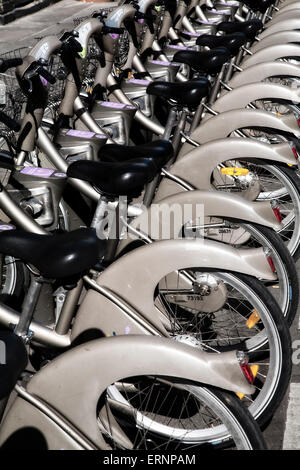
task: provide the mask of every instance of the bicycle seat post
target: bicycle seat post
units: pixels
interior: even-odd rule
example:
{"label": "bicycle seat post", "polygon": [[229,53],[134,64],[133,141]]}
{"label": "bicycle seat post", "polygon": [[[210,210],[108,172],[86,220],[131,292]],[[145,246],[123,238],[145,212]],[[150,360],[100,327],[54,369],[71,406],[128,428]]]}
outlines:
{"label": "bicycle seat post", "polygon": [[239,57],[240,52],[239,52],[237,57],[233,57],[228,64],[228,66],[226,72],[223,77],[222,82],[226,84],[227,84],[230,79],[231,79],[233,71],[233,68],[237,60],[238,55]]}
{"label": "bicycle seat post", "polygon": [[22,337],[26,343],[30,338],[30,332],[29,328],[33,316],[34,310],[38,301],[44,279],[40,276],[36,277],[37,276],[32,275],[30,286],[27,294],[24,300],[22,307],[22,312],[20,316],[20,319],[13,332],[18,336]]}
{"label": "bicycle seat post", "polygon": [[204,104],[206,100],[206,97],[203,97],[201,101],[194,114],[192,122],[190,128],[190,133],[191,133],[197,128],[200,123],[202,118],[202,114],[204,110]]}
{"label": "bicycle seat post", "polygon": [[[171,106],[167,121],[162,138],[166,140],[170,140],[173,128],[176,121],[177,115],[177,107],[173,102],[168,101]],[[150,207],[154,197],[157,186],[160,180],[160,176],[158,173],[151,182],[147,184],[144,195],[143,199],[143,203],[145,207]],[[172,142],[173,144],[173,139]]]}
{"label": "bicycle seat post", "polygon": [[18,155],[17,156],[16,161],[16,165],[19,166],[23,166],[25,161],[26,161],[27,156],[27,152],[23,151],[20,151]]}
{"label": "bicycle seat post", "polygon": [[166,165],[167,169],[173,163],[176,157],[180,143],[181,137],[181,133],[184,132],[187,116],[187,115],[189,111],[183,107],[179,107],[177,110],[180,116],[175,129],[172,139],[172,143],[174,151],[174,156],[172,160]]}
{"label": "bicycle seat post", "polygon": [[101,196],[97,204],[97,206],[94,214],[93,219],[91,223],[91,227],[97,229],[101,223],[102,220],[104,219],[106,211],[107,211],[108,201],[104,196]]}
{"label": "bicycle seat post", "polygon": [[216,99],[219,91],[220,89],[220,85],[226,70],[227,66],[228,66],[228,62],[225,62],[222,66],[222,67],[215,80],[209,97],[208,102],[209,105],[212,105]]}
{"label": "bicycle seat post", "polygon": [[171,104],[172,107],[171,108],[168,117],[167,121],[162,138],[168,140],[169,140],[171,135],[174,124],[176,120],[177,112],[176,105]]}

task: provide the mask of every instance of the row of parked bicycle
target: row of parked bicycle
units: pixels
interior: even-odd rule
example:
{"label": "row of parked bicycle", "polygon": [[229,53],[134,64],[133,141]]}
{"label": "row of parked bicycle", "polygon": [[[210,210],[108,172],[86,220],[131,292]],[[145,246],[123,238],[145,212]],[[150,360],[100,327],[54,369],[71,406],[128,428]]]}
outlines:
{"label": "row of parked bicycle", "polygon": [[298,308],[299,284],[295,263],[300,254],[300,187],[298,169],[300,106],[299,78],[300,4],[295,1],[248,0],[243,2],[216,0],[125,0],[111,9],[96,11],[91,17],[74,19],[74,30],[39,39],[35,47],[25,47],[2,55],[0,62],[0,168],[1,180],[0,203],[1,298],[0,311],[0,445],[3,449],[30,448],[38,449],[143,450],[266,449],[262,433],[288,390],[292,368],[290,330]]}

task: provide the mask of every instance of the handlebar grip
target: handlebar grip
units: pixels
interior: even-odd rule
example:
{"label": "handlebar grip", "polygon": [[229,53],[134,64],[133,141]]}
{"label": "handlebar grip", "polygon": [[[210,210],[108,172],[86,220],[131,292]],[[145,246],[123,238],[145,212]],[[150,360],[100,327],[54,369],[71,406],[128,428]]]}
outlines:
{"label": "handlebar grip", "polygon": [[75,39],[77,38],[69,38],[68,43],[67,43],[73,53],[78,53],[82,52],[82,46],[78,40]]}
{"label": "handlebar grip", "polygon": [[6,115],[3,111],[0,110],[0,121],[6,125],[6,126],[12,130],[17,132],[19,131],[21,127],[19,123],[10,117]]}
{"label": "handlebar grip", "polygon": [[17,67],[21,65],[22,65],[23,61],[21,58],[5,59],[1,59],[0,57],[0,73],[5,73],[8,69]]}
{"label": "handlebar grip", "polygon": [[102,33],[105,34],[123,34],[123,33],[125,30],[125,28],[122,28],[112,27],[104,25],[102,29]]}
{"label": "handlebar grip", "polygon": [[56,83],[56,78],[45,69],[41,67],[38,73],[39,73],[39,75],[46,79],[52,85]]}

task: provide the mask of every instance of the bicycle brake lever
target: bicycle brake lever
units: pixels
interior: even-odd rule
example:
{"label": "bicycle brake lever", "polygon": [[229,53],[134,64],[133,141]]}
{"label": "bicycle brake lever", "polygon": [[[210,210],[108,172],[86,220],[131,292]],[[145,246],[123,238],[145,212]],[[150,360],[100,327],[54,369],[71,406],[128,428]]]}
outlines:
{"label": "bicycle brake lever", "polygon": [[31,93],[32,93],[33,89],[33,84],[31,78],[28,78],[27,80],[29,84],[28,92]]}

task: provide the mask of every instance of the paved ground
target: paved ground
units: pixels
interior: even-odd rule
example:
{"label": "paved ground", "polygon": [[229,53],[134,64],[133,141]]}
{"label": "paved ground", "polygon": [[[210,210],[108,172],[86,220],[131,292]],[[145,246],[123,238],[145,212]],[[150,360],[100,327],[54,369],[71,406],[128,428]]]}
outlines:
{"label": "paved ground", "polygon": [[0,26],[0,52],[7,52],[26,45],[30,46],[36,42],[36,37],[41,37],[52,34],[57,34],[63,30],[69,30],[73,28],[73,17],[87,15],[98,9],[114,5],[116,4],[111,2],[91,3],[86,3],[76,0],[61,0],[63,1],[35,13],[15,21],[7,25]]}
{"label": "paved ground", "polygon": [[[57,34],[64,30],[69,30],[73,28],[73,17],[80,16],[85,16],[99,8],[110,7],[114,3],[89,4],[80,2],[76,0],[64,0],[59,3],[49,7],[43,10],[4,26],[0,26],[0,54],[7,51],[13,50],[19,47],[29,46],[37,42],[35,38],[45,36],[51,34]],[[276,450],[283,449],[296,449],[300,450],[300,364],[295,364],[293,370],[291,385],[290,389],[285,399],[264,432],[269,449]],[[300,308],[297,317],[292,328],[293,345],[299,348],[299,355],[295,354],[295,359],[299,358],[300,363],[300,331],[299,322]],[[298,263],[298,275],[300,278],[300,260]],[[298,339],[299,344],[295,343]]]}
{"label": "paved ground", "polygon": [[[268,445],[268,449],[277,450],[281,449],[288,450],[300,450],[300,307],[291,329],[293,352],[293,366],[292,377],[290,387],[285,399],[282,403],[264,432],[264,436]],[[297,266],[298,278],[300,278],[300,261],[298,261]]]}
{"label": "paved ground", "polygon": [[[285,450],[300,450],[300,308],[298,308],[298,312],[291,329],[293,352],[293,369],[290,387],[286,397],[275,414],[271,422],[264,433],[269,449],[277,450],[282,448]],[[300,261],[298,261],[297,266],[298,277],[300,280]]]}

